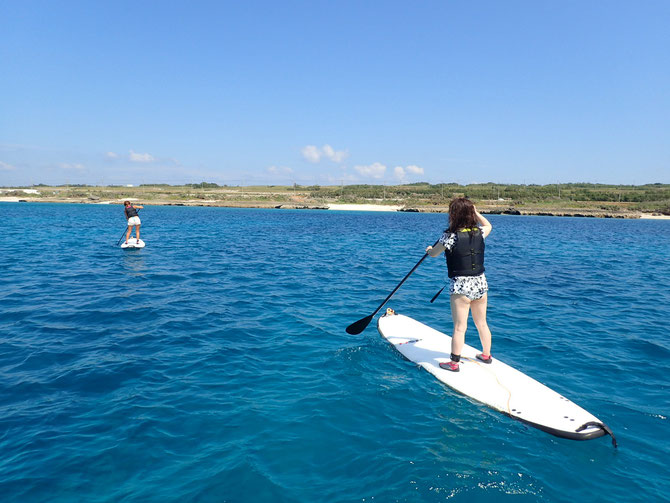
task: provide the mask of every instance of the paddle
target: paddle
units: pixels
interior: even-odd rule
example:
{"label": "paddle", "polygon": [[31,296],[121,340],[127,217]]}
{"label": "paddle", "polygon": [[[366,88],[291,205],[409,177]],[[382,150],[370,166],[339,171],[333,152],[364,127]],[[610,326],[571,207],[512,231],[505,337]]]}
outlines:
{"label": "paddle", "polygon": [[[360,334],[368,325],[379,311],[388,301],[400,287],[418,267],[428,255],[427,252],[393,290],[373,313],[353,323],[346,328],[346,332],[352,335]],[[433,246],[437,245],[437,241]]]}
{"label": "paddle", "polygon": [[123,231],[122,235],[118,241],[117,240],[117,245],[115,246],[119,246],[119,245],[124,238],[126,234],[127,230],[127,229]]}
{"label": "paddle", "polygon": [[[126,228],[123,232],[121,238],[117,241],[117,245],[115,246],[119,246],[119,245],[124,238],[124,235],[125,237],[127,230],[127,226]],[[136,209],[137,213],[139,214],[140,209]]]}
{"label": "paddle", "polygon": [[430,301],[430,303],[433,303],[446,287],[446,285],[440,289],[433,297]]}

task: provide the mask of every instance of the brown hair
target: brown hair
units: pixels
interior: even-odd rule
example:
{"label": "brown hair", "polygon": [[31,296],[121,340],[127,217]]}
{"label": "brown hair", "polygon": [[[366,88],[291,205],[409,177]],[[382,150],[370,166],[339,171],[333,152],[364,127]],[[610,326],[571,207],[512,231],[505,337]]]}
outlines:
{"label": "brown hair", "polygon": [[447,231],[455,233],[462,229],[471,228],[476,228],[478,223],[476,217],[474,204],[468,198],[454,198],[449,205],[449,226]]}
{"label": "brown hair", "polygon": [[127,205],[131,204],[130,201],[124,201],[124,206]]}

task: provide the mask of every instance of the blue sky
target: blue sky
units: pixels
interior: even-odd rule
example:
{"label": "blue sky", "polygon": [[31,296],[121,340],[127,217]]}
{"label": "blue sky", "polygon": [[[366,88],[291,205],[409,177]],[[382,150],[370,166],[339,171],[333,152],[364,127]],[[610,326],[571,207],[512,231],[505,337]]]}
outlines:
{"label": "blue sky", "polygon": [[85,183],[95,184],[215,182],[221,184],[311,184],[429,182],[567,183],[580,182],[639,184],[670,181],[670,1],[618,1],[317,1],[181,2],[155,1],[74,2],[0,0],[0,185]]}

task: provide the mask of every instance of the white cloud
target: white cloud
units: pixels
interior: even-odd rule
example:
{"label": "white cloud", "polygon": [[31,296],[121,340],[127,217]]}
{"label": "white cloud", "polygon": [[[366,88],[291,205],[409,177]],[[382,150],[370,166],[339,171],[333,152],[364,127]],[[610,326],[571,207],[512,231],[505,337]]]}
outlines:
{"label": "white cloud", "polygon": [[86,167],[82,164],[76,163],[60,163],[59,166],[61,169],[70,170],[84,170],[85,168]]}
{"label": "white cloud", "polygon": [[348,151],[345,150],[335,151],[332,146],[325,144],[321,149],[313,145],[306,146],[301,149],[301,153],[306,160],[313,163],[318,163],[324,157],[336,163],[342,162],[348,155]]}
{"label": "white cloud", "polygon": [[286,175],[291,174],[293,173],[293,169],[288,167],[283,167],[271,166],[267,168],[267,172],[273,174],[279,174]]}
{"label": "white cloud", "polygon": [[113,152],[110,151],[105,154],[108,159],[115,159],[119,157],[119,156],[117,153]]}
{"label": "white cloud", "polygon": [[309,145],[304,147],[301,151],[304,158],[308,161],[314,163],[318,163],[322,155],[317,146]]}
{"label": "white cloud", "polygon": [[16,169],[15,167],[7,163],[0,161],[0,171],[11,171]]}
{"label": "white cloud", "polygon": [[336,151],[329,145],[327,144],[322,147],[323,154],[332,161],[338,163],[342,162],[348,155],[348,151]]}
{"label": "white cloud", "polygon": [[130,150],[129,156],[129,160],[132,162],[138,162],[145,163],[152,162],[155,160],[153,156],[147,153],[137,153],[132,150]]}
{"label": "white cloud", "polygon": [[424,174],[424,169],[415,165],[411,165],[406,167],[398,166],[394,168],[394,175],[397,179],[401,181],[405,181],[408,175],[420,175]]}
{"label": "white cloud", "polygon": [[369,177],[378,179],[383,177],[386,170],[386,166],[378,162],[373,163],[373,164],[365,166],[358,165],[353,168],[360,174],[365,177]]}

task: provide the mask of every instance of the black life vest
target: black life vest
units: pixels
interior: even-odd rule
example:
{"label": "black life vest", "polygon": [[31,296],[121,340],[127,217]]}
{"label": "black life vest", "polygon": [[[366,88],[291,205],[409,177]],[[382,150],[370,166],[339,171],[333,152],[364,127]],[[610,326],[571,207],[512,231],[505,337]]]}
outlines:
{"label": "black life vest", "polygon": [[456,233],[456,241],[451,250],[445,251],[449,278],[460,276],[474,276],[482,274],[485,270],[484,265],[484,257],[485,245],[482,231],[478,228],[461,230]]}
{"label": "black life vest", "polygon": [[131,205],[127,207],[126,206],[125,211],[127,218],[131,218],[137,216],[138,216],[137,209]]}

